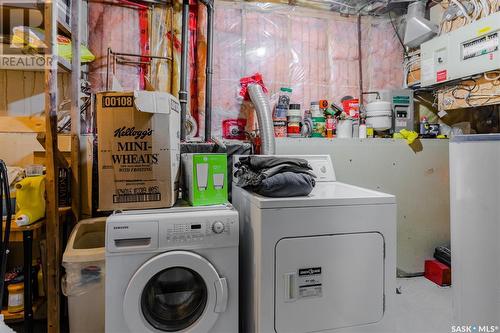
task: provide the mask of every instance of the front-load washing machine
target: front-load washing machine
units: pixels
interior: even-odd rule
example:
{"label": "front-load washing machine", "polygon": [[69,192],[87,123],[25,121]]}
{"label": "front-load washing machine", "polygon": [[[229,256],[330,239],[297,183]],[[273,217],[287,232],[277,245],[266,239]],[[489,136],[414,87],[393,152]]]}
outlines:
{"label": "front-load washing machine", "polygon": [[395,330],[392,315],[396,285],[396,202],[394,196],[338,182],[329,155],[321,156],[296,156],[308,160],[316,176],[316,186],[307,197],[272,198],[264,197],[241,188],[233,184],[233,204],[240,213],[240,332],[276,333],[307,332],[391,332]]}
{"label": "front-load washing machine", "polygon": [[116,212],[107,219],[106,234],[106,248],[105,325],[107,333],[146,332],[228,332],[238,332],[238,214],[231,206],[219,206],[208,209],[195,207],[121,212]]}

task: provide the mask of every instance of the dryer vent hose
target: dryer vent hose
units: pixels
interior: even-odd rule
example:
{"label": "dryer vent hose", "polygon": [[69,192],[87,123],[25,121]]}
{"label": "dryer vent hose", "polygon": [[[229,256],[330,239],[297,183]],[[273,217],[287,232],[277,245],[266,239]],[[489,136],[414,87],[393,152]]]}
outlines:
{"label": "dryer vent hose", "polygon": [[254,105],[256,110],[261,139],[262,143],[261,154],[266,155],[275,155],[275,146],[274,131],[272,117],[272,112],[268,98],[259,84],[250,84],[248,87],[248,91],[250,98]]}

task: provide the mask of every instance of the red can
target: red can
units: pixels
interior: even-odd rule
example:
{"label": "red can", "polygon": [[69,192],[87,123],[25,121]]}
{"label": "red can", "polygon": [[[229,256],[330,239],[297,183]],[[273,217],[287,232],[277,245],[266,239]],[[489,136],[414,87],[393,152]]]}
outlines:
{"label": "red can", "polygon": [[359,99],[350,99],[342,102],[343,106],[344,113],[345,113],[351,118],[355,119],[359,119]]}

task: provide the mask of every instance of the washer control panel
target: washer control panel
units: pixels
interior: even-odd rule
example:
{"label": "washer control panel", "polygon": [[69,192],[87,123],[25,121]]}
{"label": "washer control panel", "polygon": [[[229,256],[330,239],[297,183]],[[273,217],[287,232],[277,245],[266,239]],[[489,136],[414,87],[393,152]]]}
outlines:
{"label": "washer control panel", "polygon": [[216,220],[214,221],[209,221],[198,223],[184,223],[174,224],[170,226],[167,230],[166,237],[168,241],[176,241],[181,242],[194,240],[193,241],[201,240],[207,237],[215,236],[220,235],[225,233],[227,234],[231,232],[231,226],[229,221],[224,222],[223,220]]}
{"label": "washer control panel", "polygon": [[239,234],[238,227],[238,215],[235,210],[220,212],[200,212],[197,214],[189,214],[191,216],[186,216],[187,214],[182,214],[177,217],[171,216],[169,223],[159,223],[160,231],[160,247],[185,246],[191,246],[195,247],[200,245],[207,246],[225,246],[228,242],[233,243],[238,241]]}

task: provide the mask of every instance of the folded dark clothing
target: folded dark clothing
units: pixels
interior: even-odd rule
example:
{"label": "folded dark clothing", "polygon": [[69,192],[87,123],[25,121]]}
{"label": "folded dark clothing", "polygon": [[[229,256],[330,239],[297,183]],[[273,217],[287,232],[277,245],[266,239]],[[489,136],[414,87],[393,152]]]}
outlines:
{"label": "folded dark clothing", "polygon": [[238,179],[237,185],[241,187],[254,186],[258,185],[265,179],[273,176],[280,173],[287,172],[300,173],[307,174],[314,178],[316,177],[314,173],[308,169],[291,164],[280,164],[268,169],[264,169],[259,172],[251,169],[247,166],[242,166],[236,171],[235,175]]}
{"label": "folded dark clothing", "polygon": [[315,178],[308,174],[289,172],[284,172],[282,173],[276,174],[263,180],[259,185],[253,187],[253,191],[258,194],[269,197],[284,197],[307,196],[313,189],[315,185]]}
{"label": "folded dark clothing", "polygon": [[298,158],[294,158],[274,156],[261,156],[256,155],[252,156],[248,156],[240,157],[237,167],[245,165],[254,170],[258,170],[271,168],[281,164],[293,165],[311,170],[312,170],[307,160]]}
{"label": "folded dark clothing", "polygon": [[303,166],[298,166],[294,164],[290,164],[286,163],[287,164],[280,164],[265,170],[261,171],[261,174],[265,177],[263,178],[267,178],[279,173],[286,172],[303,173],[308,174],[313,177],[315,178],[317,176],[310,170],[312,169],[301,167]]}

